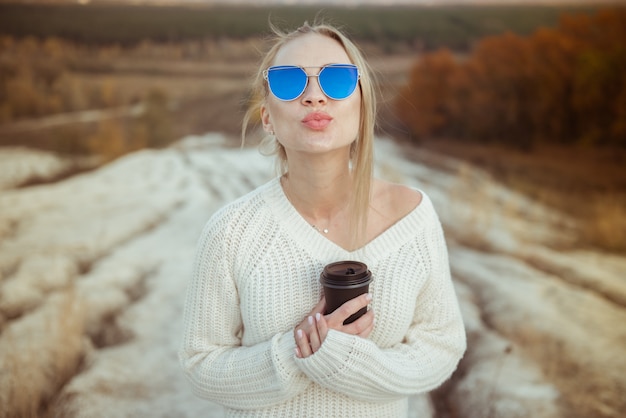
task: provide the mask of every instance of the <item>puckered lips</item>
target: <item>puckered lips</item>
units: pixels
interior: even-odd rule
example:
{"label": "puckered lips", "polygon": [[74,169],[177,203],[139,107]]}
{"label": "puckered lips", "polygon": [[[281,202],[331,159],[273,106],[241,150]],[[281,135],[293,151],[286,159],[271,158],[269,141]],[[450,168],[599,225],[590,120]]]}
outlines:
{"label": "puckered lips", "polygon": [[319,111],[317,112],[312,112],[306,115],[301,121],[304,125],[313,130],[322,130],[326,128],[330,123],[334,119],[330,115],[324,112]]}

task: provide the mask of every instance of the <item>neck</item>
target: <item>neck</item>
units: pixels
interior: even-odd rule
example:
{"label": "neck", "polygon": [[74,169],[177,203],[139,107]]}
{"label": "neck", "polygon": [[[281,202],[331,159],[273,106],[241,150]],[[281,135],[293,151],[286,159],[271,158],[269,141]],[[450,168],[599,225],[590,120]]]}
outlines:
{"label": "neck", "polygon": [[299,212],[312,223],[326,225],[349,205],[352,192],[352,179],[349,171],[348,160],[343,156],[323,156],[319,155],[296,161],[289,160],[289,171],[283,179],[283,187],[287,196]]}

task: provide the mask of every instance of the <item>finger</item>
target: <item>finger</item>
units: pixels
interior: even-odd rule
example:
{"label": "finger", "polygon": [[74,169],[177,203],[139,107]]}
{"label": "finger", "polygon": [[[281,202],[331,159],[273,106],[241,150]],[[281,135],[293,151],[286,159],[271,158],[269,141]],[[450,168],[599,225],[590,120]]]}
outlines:
{"label": "finger", "polygon": [[316,313],[316,320],[318,333],[320,340],[320,345],[324,342],[328,333],[328,325],[324,316],[318,313],[317,315]]}
{"label": "finger", "polygon": [[362,316],[355,321],[347,325],[343,326],[342,331],[349,334],[361,336],[373,327],[374,315],[373,310],[370,309]]}
{"label": "finger", "polygon": [[[375,318],[372,318],[371,322],[370,323],[364,330],[357,334],[355,334],[361,337],[364,338],[370,337],[369,336],[373,330],[375,325]],[[368,311],[368,314],[373,311],[369,310],[371,311]]]}
{"label": "finger", "polygon": [[309,341],[312,353],[313,353],[317,352],[321,345],[321,341],[318,332],[313,316],[309,316],[309,322],[311,326],[311,330],[308,337],[309,337]]}
{"label": "finger", "polygon": [[331,314],[329,316],[330,327],[338,329],[342,326],[344,321],[352,315],[357,312],[361,309],[369,305],[372,299],[372,295],[368,293],[359,296],[346,302]]}
{"label": "finger", "polygon": [[294,331],[294,332],[300,329],[306,334],[309,335],[311,331],[311,329],[315,327],[314,323],[313,323],[312,319],[321,308],[322,310],[324,305],[319,302],[306,317],[302,320],[300,324],[298,324]]}
{"label": "finger", "polygon": [[297,326],[294,330],[294,337],[297,341],[298,340],[297,333],[298,330],[302,330],[304,333],[308,335],[310,331],[310,326],[307,317],[305,317],[301,323],[297,325]]}
{"label": "finger", "polygon": [[299,329],[296,333],[296,343],[302,357],[303,358],[310,356],[312,354],[311,349],[306,333]]}

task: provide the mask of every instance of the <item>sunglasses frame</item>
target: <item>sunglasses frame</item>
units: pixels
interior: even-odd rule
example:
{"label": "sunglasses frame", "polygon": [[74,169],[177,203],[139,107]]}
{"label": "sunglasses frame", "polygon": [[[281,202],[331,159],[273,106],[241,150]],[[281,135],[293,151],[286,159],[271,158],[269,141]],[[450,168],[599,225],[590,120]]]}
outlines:
{"label": "sunglasses frame", "polygon": [[[267,81],[269,89],[273,96],[279,100],[287,102],[296,100],[305,92],[309,82],[309,78],[314,77],[318,78],[318,84],[322,92],[329,98],[333,100],[344,100],[349,98],[354,92],[358,86],[360,80],[361,74],[358,67],[353,64],[327,64],[320,67],[311,66],[307,67],[294,65],[284,65],[272,66],[265,70],[263,70],[263,78]],[[357,73],[356,84],[352,92],[347,96],[343,98],[335,98],[330,96],[325,90],[319,81],[319,77],[325,69],[330,67],[331,68],[343,68],[356,69]],[[278,71],[290,69],[300,69],[306,77],[305,83],[300,93],[292,99],[283,99],[277,96],[272,89],[269,79],[269,72],[273,70]],[[306,71],[307,68],[321,68],[317,74],[308,74]]]}

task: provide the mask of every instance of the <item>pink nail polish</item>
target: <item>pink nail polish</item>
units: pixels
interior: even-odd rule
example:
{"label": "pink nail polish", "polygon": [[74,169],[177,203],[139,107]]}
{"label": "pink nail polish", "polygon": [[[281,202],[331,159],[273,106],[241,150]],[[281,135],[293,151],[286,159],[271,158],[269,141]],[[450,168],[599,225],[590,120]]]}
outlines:
{"label": "pink nail polish", "polygon": [[308,318],[308,323],[311,325],[313,325],[313,318],[314,317],[310,316]]}
{"label": "pink nail polish", "polygon": [[303,331],[299,329],[297,331],[297,336],[298,338],[302,338],[303,336]]}
{"label": "pink nail polish", "polygon": [[319,321],[321,319],[321,315],[320,313],[316,313],[316,317],[315,315],[317,321]]}

